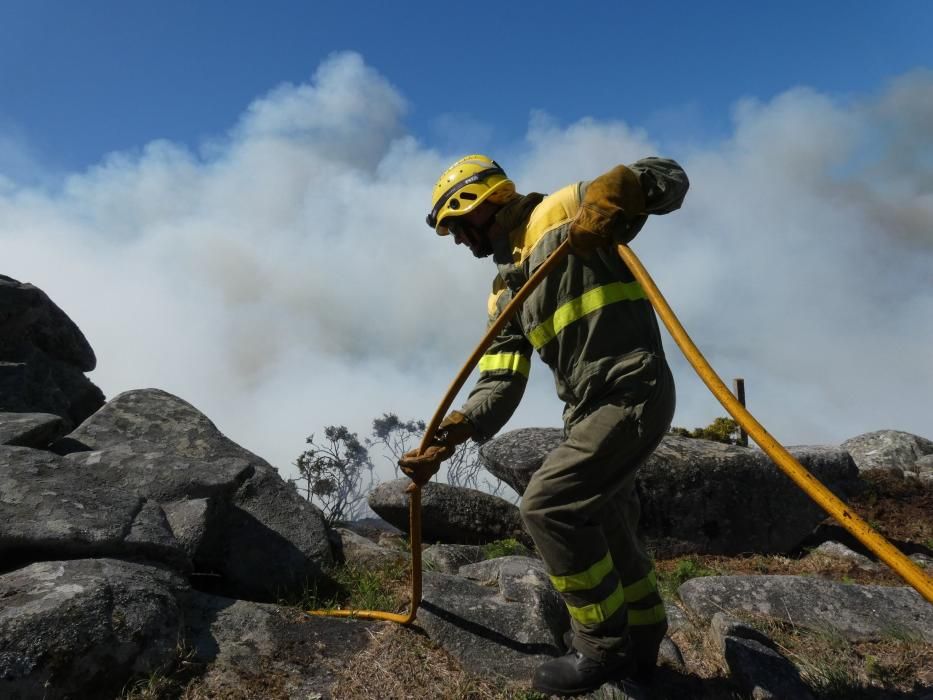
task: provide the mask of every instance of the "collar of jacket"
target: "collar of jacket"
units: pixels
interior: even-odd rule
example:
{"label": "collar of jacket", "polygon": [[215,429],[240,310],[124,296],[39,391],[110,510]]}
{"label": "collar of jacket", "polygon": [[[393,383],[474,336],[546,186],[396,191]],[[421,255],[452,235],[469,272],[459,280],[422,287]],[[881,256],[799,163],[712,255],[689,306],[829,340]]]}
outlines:
{"label": "collar of jacket", "polygon": [[520,266],[516,266],[513,261],[513,253],[510,234],[527,221],[535,207],[544,199],[545,195],[540,193],[530,193],[526,196],[519,195],[505,205],[496,215],[489,234],[493,247],[493,258],[499,270],[499,274],[510,288],[515,291],[523,285],[526,278]]}

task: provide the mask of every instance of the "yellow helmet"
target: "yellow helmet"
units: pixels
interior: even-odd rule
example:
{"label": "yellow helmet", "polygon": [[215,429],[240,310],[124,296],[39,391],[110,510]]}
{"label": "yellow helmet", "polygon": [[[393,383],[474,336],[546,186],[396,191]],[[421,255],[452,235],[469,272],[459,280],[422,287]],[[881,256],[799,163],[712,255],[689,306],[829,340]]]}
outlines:
{"label": "yellow helmet", "polygon": [[444,222],[447,218],[465,215],[487,199],[494,203],[505,203],[515,194],[515,185],[495,161],[483,155],[473,154],[460,159],[452,165],[444,172],[435,185],[432,195],[432,209],[426,219],[428,225],[436,230],[438,235],[448,235],[449,231]]}

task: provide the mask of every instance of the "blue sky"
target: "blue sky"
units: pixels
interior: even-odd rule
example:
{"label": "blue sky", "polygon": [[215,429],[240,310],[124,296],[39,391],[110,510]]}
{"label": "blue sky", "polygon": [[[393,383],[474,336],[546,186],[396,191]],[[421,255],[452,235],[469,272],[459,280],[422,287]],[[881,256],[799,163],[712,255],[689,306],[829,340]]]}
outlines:
{"label": "blue sky", "polygon": [[500,3],[496,8],[433,2],[329,2],[115,1],[7,0],[0,7],[0,123],[19,130],[36,154],[51,166],[66,169],[85,168],[110,151],[136,148],[156,138],[192,145],[226,131],[247,103],[280,83],[306,81],[318,64],[334,51],[357,50],[408,99],[407,128],[427,144],[458,151],[462,133],[494,150],[524,135],[531,110],[543,110],[565,124],[583,117],[619,118],[648,129],[665,144],[726,134],[733,102],[742,97],[768,98],[800,84],[840,97],[879,90],[887,78],[933,63],[933,5],[923,2],[749,2],[591,3]]}
{"label": "blue sky", "polygon": [[[835,443],[865,432],[892,427],[933,438],[933,107],[932,4],[923,2],[713,3],[514,3],[505,7],[426,3],[59,2],[8,0],[0,5],[0,272],[43,288],[81,327],[99,356],[92,378],[108,395],[152,385],[193,402],[232,437],[288,473],[308,434],[339,422],[364,435],[383,411],[426,420],[482,332],[493,266],[434,236],[423,224],[431,188],[443,168],[465,152],[487,152],[501,162],[523,191],[548,191],[649,154],[675,157],[690,174],[691,190],[681,211],[651,220],[633,244],[691,335],[724,379],[743,376],[751,411],[779,439],[787,443]],[[665,341],[679,392],[675,425],[704,426],[723,412],[669,340]],[[506,428],[559,425],[561,411],[548,370],[536,361],[524,403]]]}

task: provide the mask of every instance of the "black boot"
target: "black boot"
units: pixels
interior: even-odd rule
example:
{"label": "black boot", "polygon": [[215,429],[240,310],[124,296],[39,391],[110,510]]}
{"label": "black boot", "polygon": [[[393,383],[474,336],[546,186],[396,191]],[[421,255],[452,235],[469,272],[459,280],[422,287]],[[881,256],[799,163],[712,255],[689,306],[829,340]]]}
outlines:
{"label": "black boot", "polygon": [[[650,683],[654,676],[660,643],[651,638],[646,645],[635,645],[633,650],[634,664],[633,679],[641,683]],[[574,629],[568,629],[562,637],[565,649],[569,653],[574,652],[573,642],[574,636]]]}
{"label": "black boot", "polygon": [[575,695],[594,690],[609,681],[620,680],[630,676],[634,670],[634,664],[628,656],[622,656],[601,662],[593,660],[576,651],[572,652],[544,663],[536,669],[533,680],[533,687],[542,692],[558,695]]}

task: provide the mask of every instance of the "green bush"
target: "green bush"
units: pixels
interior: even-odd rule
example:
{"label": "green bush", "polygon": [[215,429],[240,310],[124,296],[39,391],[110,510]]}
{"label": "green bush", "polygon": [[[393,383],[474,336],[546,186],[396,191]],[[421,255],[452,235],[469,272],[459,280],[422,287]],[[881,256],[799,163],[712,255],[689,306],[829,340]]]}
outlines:
{"label": "green bush", "polygon": [[670,433],[677,436],[708,440],[728,444],[738,444],[740,431],[737,422],[730,418],[726,417],[718,417],[710,424],[704,428],[697,428],[691,431],[681,427],[672,427]]}

